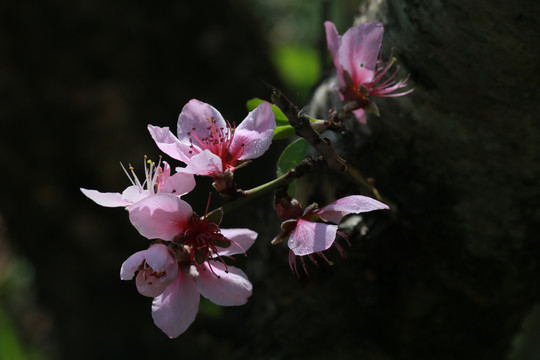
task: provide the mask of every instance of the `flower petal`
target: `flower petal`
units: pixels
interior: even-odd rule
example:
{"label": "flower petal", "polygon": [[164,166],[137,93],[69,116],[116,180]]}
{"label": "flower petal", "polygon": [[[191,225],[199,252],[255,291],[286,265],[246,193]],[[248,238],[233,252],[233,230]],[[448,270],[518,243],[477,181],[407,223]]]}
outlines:
{"label": "flower petal", "polygon": [[345,71],[349,72],[355,84],[358,85],[364,83],[370,82],[374,76],[380,48],[381,47],[384,30],[382,23],[376,22],[371,22],[358,25],[347,30],[341,39],[338,55],[338,61]]}
{"label": "flower petal", "polygon": [[103,193],[96,190],[92,190],[80,188],[83,194],[92,200],[99,205],[106,207],[118,207],[123,206],[123,207],[131,205],[131,202],[124,199],[120,193]]}
{"label": "flower petal", "polygon": [[151,275],[150,271],[146,270],[140,270],[136,277],[136,286],[139,293],[144,296],[151,297],[156,297],[163,293],[167,287],[171,283],[169,282],[158,281],[155,276]]}
{"label": "flower petal", "polygon": [[162,239],[168,241],[173,240],[182,230],[186,228],[193,212],[190,205],[176,196],[169,194],[158,194],[151,195],[140,201],[132,205],[129,209],[129,217],[131,222],[140,233],[142,235],[149,239]]}
{"label": "flower petal", "polygon": [[328,48],[332,59],[337,70],[342,76],[342,70],[338,60],[338,51],[341,44],[341,39],[334,24],[329,21],[324,22],[324,23]]}
{"label": "flower petal", "polygon": [[289,248],[298,256],[302,256],[326,250],[331,246],[335,239],[338,226],[329,224],[311,222],[300,218],[294,231],[292,231],[288,241]]}
{"label": "flower petal", "polygon": [[[252,293],[252,285],[243,271],[235,267],[231,266],[226,267],[223,263],[216,261],[211,264],[212,270],[209,269],[210,263],[204,263],[204,270],[199,271],[199,276],[195,278],[195,282],[201,294],[216,304],[223,306],[235,306],[245,304]],[[220,278],[216,277],[217,274]]]}
{"label": "flower petal", "polygon": [[216,128],[226,128],[226,123],[224,119],[217,109],[206,103],[200,101],[196,99],[192,99],[185,105],[180,114],[178,120],[178,138],[182,143],[189,144],[191,139],[193,142],[193,146],[199,150],[203,150],[199,146],[197,141],[191,134],[195,133],[199,139],[208,138],[210,134],[209,127],[211,121],[215,122]]}
{"label": "flower petal", "polygon": [[366,112],[361,108],[358,109],[354,110],[353,109],[352,113],[361,124],[365,124],[367,123],[367,119]]}
{"label": "flower petal", "polygon": [[155,298],[152,304],[152,317],[155,323],[165,334],[171,338],[175,338],[184,332],[190,325],[194,321],[198,311],[200,296],[194,281],[183,272],[185,271],[179,271],[176,278],[165,290],[162,294]]}
{"label": "flower petal", "polygon": [[170,177],[168,179],[161,190],[162,192],[167,193],[175,193],[175,195],[183,195],[188,193],[195,188],[196,184],[193,174],[183,172],[183,168],[176,168],[177,173]]}
{"label": "flower petal", "polygon": [[166,246],[162,244],[155,244],[150,247],[144,254],[147,267],[140,269],[136,279],[136,285],[138,290],[142,295],[150,297],[155,297],[161,294],[170,283],[176,278],[178,270],[178,265]]}
{"label": "flower petal", "polygon": [[200,153],[192,157],[187,164],[186,168],[182,169],[182,172],[190,174],[203,175],[210,175],[218,174],[223,172],[223,167],[221,158],[217,155],[213,153],[209,150],[205,150]]}
{"label": "flower petal", "polygon": [[338,224],[345,215],[353,213],[360,213],[383,209],[389,209],[389,207],[385,204],[369,197],[357,195],[352,195],[340,199],[319,209],[316,213],[321,219]]}
{"label": "flower petal", "polygon": [[130,204],[135,203],[145,198],[150,195],[151,195],[150,191],[143,189],[142,190],[139,186],[133,185],[125,189],[122,193],[122,198],[129,202]]}
{"label": "flower petal", "polygon": [[172,134],[168,127],[163,127],[163,128],[151,125],[148,125],[148,129],[152,137],[156,143],[159,149],[171,157],[182,162],[187,163],[187,162],[191,156],[189,152],[192,149],[189,147],[189,143],[183,143],[179,141],[177,137]]}
{"label": "flower petal", "polygon": [[140,266],[144,264],[145,260],[145,255],[147,250],[143,250],[133,254],[124,261],[121,267],[120,276],[121,280],[131,280]]}
{"label": "flower petal", "polygon": [[271,144],[273,136],[273,131],[276,127],[275,117],[271,105],[267,102],[263,102],[247,115],[247,116],[236,129],[234,135],[230,150],[234,158],[234,154],[241,153],[238,159],[241,160],[253,159],[259,157],[267,151]]}
{"label": "flower petal", "polygon": [[258,235],[257,233],[249,229],[241,228],[236,229],[220,229],[222,234],[231,241],[231,246],[227,248],[222,248],[218,247],[218,252],[220,256],[228,256],[238,254],[243,254],[252,246],[256,239]]}
{"label": "flower petal", "polygon": [[[162,244],[154,244],[147,249],[145,255],[145,260],[148,265],[156,272],[164,272],[169,268],[171,264],[176,264],[176,262],[166,246]],[[173,279],[177,276],[174,274]]]}

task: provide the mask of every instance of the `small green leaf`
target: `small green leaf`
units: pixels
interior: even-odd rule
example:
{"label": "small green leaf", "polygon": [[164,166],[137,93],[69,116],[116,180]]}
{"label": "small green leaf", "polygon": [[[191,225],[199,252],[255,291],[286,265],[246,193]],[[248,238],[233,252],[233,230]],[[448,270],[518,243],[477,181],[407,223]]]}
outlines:
{"label": "small green leaf", "polygon": [[283,126],[277,126],[274,130],[274,135],[273,140],[278,140],[288,138],[296,135],[295,131],[293,127],[289,125],[285,125]]}
{"label": "small green leaf", "polygon": [[309,147],[309,143],[303,138],[299,138],[287,146],[282,153],[279,158],[277,165],[277,175],[278,177],[283,175],[300,163],[304,159],[306,154]]}
{"label": "small green leaf", "polygon": [[[282,126],[289,125],[288,119],[286,117],[283,113],[276,105],[272,104],[272,109],[274,113],[276,121],[276,125],[278,126]],[[254,98],[252,99],[247,101],[246,105],[248,110],[248,111],[252,111],[259,105],[265,101],[259,98]]]}

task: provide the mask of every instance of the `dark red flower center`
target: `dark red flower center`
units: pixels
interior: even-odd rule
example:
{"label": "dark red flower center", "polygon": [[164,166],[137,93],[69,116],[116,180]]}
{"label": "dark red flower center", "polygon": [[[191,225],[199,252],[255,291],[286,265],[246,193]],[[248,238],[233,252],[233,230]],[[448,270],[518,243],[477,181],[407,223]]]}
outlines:
{"label": "dark red flower center", "polygon": [[184,250],[189,256],[189,263],[192,264],[202,265],[206,261],[219,256],[219,251],[218,247],[223,248],[229,247],[231,243],[220,231],[218,225],[209,221],[205,218],[200,218],[194,213],[186,230],[177,237],[177,241],[182,245]]}
{"label": "dark red flower center", "polygon": [[197,134],[196,128],[192,128],[192,131],[188,132],[191,150],[188,153],[195,155],[207,149],[221,158],[223,165],[223,171],[227,169],[233,170],[239,163],[239,158],[242,154],[244,144],[241,144],[241,149],[232,149],[232,146],[236,128],[234,122],[232,126],[226,121],[226,127],[219,127],[215,119],[212,117],[206,119],[210,125],[206,129],[208,132],[207,136],[202,137]]}

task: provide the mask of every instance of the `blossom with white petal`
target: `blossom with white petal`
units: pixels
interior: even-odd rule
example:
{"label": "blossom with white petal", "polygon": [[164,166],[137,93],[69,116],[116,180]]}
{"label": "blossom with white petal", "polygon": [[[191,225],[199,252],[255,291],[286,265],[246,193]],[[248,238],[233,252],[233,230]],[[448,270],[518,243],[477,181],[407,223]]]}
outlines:
{"label": "blossom with white petal", "polygon": [[129,166],[129,172],[123,168],[132,184],[121,193],[102,192],[81,188],[82,193],[98,204],[105,207],[126,207],[141,200],[150,195],[161,193],[172,193],[179,196],[187,193],[194,189],[195,185],[195,180],[192,174],[179,171],[175,174],[171,176],[171,170],[169,164],[164,161],[161,168],[161,162],[156,164],[145,157],[145,161],[144,165],[145,171],[145,179],[141,183],[135,174],[133,166]]}

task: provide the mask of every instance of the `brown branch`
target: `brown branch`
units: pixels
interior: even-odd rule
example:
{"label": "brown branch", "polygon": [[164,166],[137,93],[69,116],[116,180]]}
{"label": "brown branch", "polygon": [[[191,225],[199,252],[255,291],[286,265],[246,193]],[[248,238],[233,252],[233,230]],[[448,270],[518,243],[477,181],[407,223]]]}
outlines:
{"label": "brown branch", "polygon": [[280,108],[289,121],[290,125],[294,128],[297,135],[303,137],[312,146],[319,151],[327,165],[331,169],[335,171],[348,174],[365,187],[370,190],[377,199],[382,200],[380,195],[376,188],[362,176],[358,170],[348,164],[346,160],[337,155],[331,145],[328,139],[321,137],[318,133],[313,130],[307,117],[303,115],[299,108],[288,99],[278,90],[273,88],[271,98],[273,103]]}

